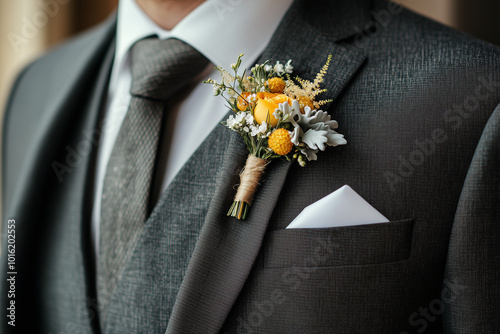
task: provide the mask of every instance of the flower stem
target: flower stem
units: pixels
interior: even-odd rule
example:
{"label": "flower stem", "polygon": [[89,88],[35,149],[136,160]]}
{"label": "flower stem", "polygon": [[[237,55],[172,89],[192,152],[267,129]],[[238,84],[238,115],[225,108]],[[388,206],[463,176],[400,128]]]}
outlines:
{"label": "flower stem", "polygon": [[237,218],[239,220],[245,220],[250,207],[250,204],[247,203],[242,201],[234,201],[229,210],[227,215],[230,216]]}
{"label": "flower stem", "polygon": [[229,216],[234,217],[240,220],[244,220],[248,214],[254,194],[256,191],[265,169],[267,162],[266,160],[259,158],[253,155],[249,155],[244,168],[240,176],[240,184],[237,193],[231,206],[227,214]]}

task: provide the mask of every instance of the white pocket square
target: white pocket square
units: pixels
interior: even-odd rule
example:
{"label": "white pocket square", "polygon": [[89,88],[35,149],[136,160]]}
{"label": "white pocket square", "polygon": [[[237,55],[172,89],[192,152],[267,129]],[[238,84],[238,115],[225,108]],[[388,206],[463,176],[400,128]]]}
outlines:
{"label": "white pocket square", "polygon": [[347,185],[344,186],[316,202],[308,206],[286,227],[287,229],[298,228],[323,228],[361,225],[379,223],[386,223],[390,221]]}

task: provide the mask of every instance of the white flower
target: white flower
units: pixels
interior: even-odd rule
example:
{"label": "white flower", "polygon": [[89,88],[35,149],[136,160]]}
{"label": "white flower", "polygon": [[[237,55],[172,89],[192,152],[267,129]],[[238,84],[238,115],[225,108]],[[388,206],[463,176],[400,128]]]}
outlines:
{"label": "white flower", "polygon": [[247,113],[242,112],[238,112],[240,113],[236,114],[236,119],[235,117],[236,123],[239,123],[237,124],[242,125],[243,122],[245,118],[246,114]]}
{"label": "white flower", "polygon": [[250,131],[248,127],[246,125],[243,129],[243,131],[247,132],[248,133]]}
{"label": "white flower", "polygon": [[285,72],[289,74],[291,74],[293,71],[293,66],[291,64],[291,60],[292,62],[291,58],[285,65]]}
{"label": "white flower", "polygon": [[268,132],[268,126],[266,122],[261,123],[263,124],[257,126],[252,124],[249,125],[250,131],[250,135],[253,137],[258,136],[264,138],[270,135],[270,132]]}
{"label": "white flower", "polygon": [[220,90],[218,86],[216,85],[218,84],[214,84],[213,87],[213,92],[214,96],[218,96],[220,94]]}
{"label": "white flower", "polygon": [[262,134],[266,134],[268,127],[266,122],[264,121],[259,127],[259,132]]}
{"label": "white flower", "polygon": [[285,73],[283,64],[280,64],[279,61],[277,61],[275,67],[274,65],[274,70],[277,74],[281,76],[282,75]]}
{"label": "white flower", "polygon": [[234,115],[230,115],[227,120],[226,122],[226,126],[231,129],[234,129],[235,124],[235,120],[233,116]]}
{"label": "white flower", "polygon": [[264,69],[266,72],[270,72],[273,68],[273,66],[268,64],[267,63],[264,67]]}
{"label": "white flower", "polygon": [[235,70],[237,65],[235,64],[237,63],[232,63],[231,66],[232,69]]}
{"label": "white flower", "polygon": [[280,109],[278,108],[276,108],[272,115],[277,119],[280,120],[282,116],[282,113]]}
{"label": "white flower", "polygon": [[253,124],[254,120],[254,117],[250,114],[249,113],[245,116],[245,120],[247,124]]}
{"label": "white flower", "polygon": [[251,125],[250,127],[251,131],[250,135],[253,137],[257,136],[259,132],[259,128],[254,125]]}

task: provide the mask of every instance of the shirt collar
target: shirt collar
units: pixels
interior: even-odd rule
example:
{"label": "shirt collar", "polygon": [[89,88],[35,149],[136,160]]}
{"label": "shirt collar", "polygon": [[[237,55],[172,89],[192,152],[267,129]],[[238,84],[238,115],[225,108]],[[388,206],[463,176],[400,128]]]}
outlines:
{"label": "shirt collar", "polygon": [[158,35],[160,39],[177,38],[189,44],[205,56],[215,65],[229,69],[231,64],[235,62],[240,54],[244,53],[241,69],[249,68],[264,50],[293,0],[246,0],[232,1],[210,0],[204,2],[189,14],[170,31],[163,30],[153,22],[133,0],[120,0],[118,10],[117,43],[115,58],[115,65],[120,66],[132,45],[137,41],[147,36]]}

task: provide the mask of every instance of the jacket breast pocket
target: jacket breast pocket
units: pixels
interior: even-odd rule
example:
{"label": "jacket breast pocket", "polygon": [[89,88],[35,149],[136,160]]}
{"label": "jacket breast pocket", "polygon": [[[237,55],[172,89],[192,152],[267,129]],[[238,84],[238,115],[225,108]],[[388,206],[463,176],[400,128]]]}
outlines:
{"label": "jacket breast pocket", "polygon": [[303,267],[321,267],[378,264],[399,261],[409,258],[411,251],[412,238],[414,219],[405,219],[386,223],[342,227],[324,228],[287,229],[272,231],[267,234],[264,241],[259,266],[266,268]]}

